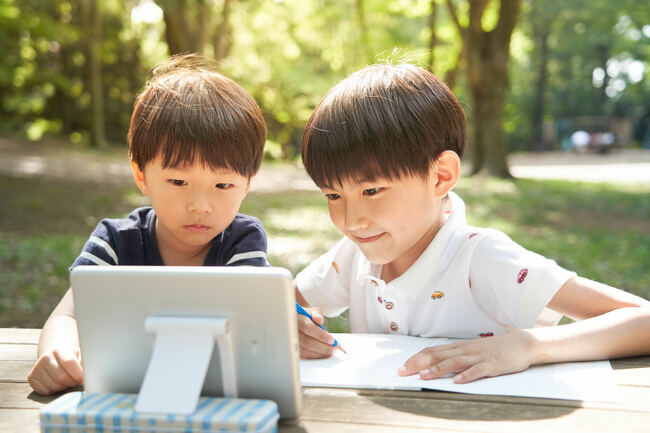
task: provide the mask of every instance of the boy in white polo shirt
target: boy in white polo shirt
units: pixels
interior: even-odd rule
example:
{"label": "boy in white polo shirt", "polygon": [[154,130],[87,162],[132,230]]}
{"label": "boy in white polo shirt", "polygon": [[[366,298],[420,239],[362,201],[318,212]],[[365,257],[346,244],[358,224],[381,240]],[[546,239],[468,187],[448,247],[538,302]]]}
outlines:
{"label": "boy in white polo shirt", "polygon": [[[457,383],[524,370],[532,364],[617,357],[650,353],[650,301],[580,277],[537,254],[526,250],[497,230],[471,227],[466,224],[464,202],[451,190],[458,181],[465,142],[465,118],[462,108],[446,85],[430,73],[412,64],[370,66],[352,75],[335,86],[317,106],[305,129],[301,153],[307,172],[326,195],[332,221],[346,236],[333,248],[296,276],[296,300],[309,308],[315,323],[322,324],[322,313],[334,317],[348,308],[352,333],[385,333],[433,337],[454,337],[468,340],[448,345],[428,348],[410,358],[398,371],[400,375],[418,374],[426,380],[454,373]],[[302,358],[318,358],[332,355],[334,338],[303,316],[298,317]],[[554,327],[533,327],[542,324],[555,324],[563,314],[580,321],[573,324]]]}

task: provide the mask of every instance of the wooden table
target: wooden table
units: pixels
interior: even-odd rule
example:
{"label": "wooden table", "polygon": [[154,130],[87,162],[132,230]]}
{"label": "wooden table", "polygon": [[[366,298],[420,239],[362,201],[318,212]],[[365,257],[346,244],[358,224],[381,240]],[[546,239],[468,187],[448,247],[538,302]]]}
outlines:
{"label": "wooden table", "polygon": [[[292,424],[280,424],[279,432],[323,432],[327,433],[366,432],[380,433],[389,432],[526,432],[589,432],[650,432],[650,356],[611,361],[624,403],[587,403],[571,401],[514,397],[469,395],[431,391],[415,392],[312,388],[304,389],[304,410],[299,422]],[[0,329],[0,433],[39,433],[38,417],[39,409],[55,397],[42,397],[32,392],[25,379],[35,359],[39,329]]]}

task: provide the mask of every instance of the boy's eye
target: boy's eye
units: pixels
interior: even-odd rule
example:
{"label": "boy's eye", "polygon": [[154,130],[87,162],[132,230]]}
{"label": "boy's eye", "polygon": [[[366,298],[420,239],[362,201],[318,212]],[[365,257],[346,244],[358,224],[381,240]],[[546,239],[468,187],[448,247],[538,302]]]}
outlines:
{"label": "boy's eye", "polygon": [[186,184],[186,183],[184,180],[180,179],[169,179],[168,182],[175,186],[182,186]]}
{"label": "boy's eye", "polygon": [[224,190],[229,189],[234,185],[227,183],[218,183],[217,185],[216,183],[216,188],[219,189]]}
{"label": "boy's eye", "polygon": [[331,201],[336,200],[341,197],[339,196],[341,195],[334,193],[325,194],[326,198]]}
{"label": "boy's eye", "polygon": [[372,196],[378,193],[381,189],[382,188],[368,188],[363,191],[363,194],[367,196]]}

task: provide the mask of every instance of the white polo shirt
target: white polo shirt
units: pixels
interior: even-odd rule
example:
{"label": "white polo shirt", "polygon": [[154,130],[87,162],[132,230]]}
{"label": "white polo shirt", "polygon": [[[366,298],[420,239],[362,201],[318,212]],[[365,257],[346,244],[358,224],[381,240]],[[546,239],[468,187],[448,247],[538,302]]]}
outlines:
{"label": "white polo shirt", "polygon": [[501,334],[511,328],[531,328],[539,320],[545,324],[557,323],[561,315],[547,310],[542,319],[541,314],[557,290],[575,274],[560,267],[554,261],[525,249],[498,230],[466,226],[465,205],[459,196],[451,192],[452,210],[446,222],[423,253],[404,274],[387,284],[380,278],[382,266],[370,263],[355,244],[345,236],[328,252],[314,261],[295,277],[299,290],[309,304],[321,308],[326,316],[337,316],[349,308],[350,327],[352,333],[384,333],[431,337],[472,338]]}

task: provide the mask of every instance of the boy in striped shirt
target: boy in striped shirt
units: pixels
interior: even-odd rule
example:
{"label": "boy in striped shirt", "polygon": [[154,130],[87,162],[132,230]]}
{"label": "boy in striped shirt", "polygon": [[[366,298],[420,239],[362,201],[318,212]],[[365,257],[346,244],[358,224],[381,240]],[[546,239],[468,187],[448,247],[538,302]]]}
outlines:
{"label": "boy in striped shirt", "polygon": [[[266,134],[266,129],[260,109],[250,95],[238,84],[213,70],[211,66],[195,56],[174,57],[153,71],[154,75],[136,101],[128,134],[129,151],[135,183],[144,195],[151,198],[151,206],[137,208],[126,218],[101,220],[70,269],[80,265],[101,265],[268,266],[266,258],[266,236],[261,223],[256,218],[238,213],[239,208],[261,163]],[[83,380],[78,337],[72,294],[69,289],[43,327],[38,347],[38,359],[28,377],[30,385],[37,393],[48,394],[81,384]]]}

